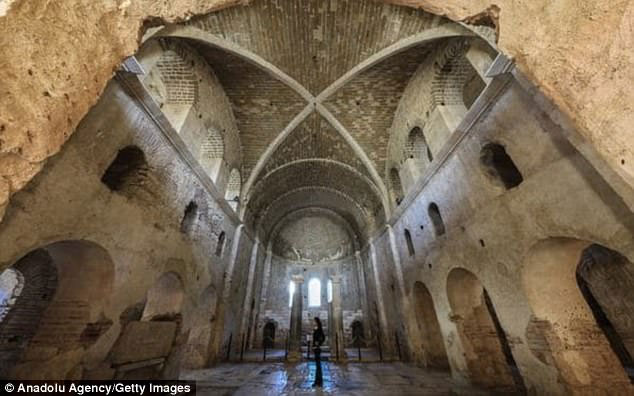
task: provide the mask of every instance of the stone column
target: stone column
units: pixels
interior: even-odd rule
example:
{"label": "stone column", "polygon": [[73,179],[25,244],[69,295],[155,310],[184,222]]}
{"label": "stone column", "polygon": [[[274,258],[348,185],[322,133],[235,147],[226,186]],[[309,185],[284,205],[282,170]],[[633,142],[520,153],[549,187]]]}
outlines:
{"label": "stone column", "polygon": [[302,275],[293,275],[291,278],[295,285],[295,291],[293,295],[290,322],[289,340],[288,361],[291,362],[297,362],[301,360],[302,356],[301,346],[302,326],[302,313],[303,309],[302,304],[303,298],[302,291],[304,279]]}
{"label": "stone column", "polygon": [[363,315],[362,322],[366,333],[365,338],[372,333],[369,320],[369,311],[366,284],[365,272],[363,260],[362,260],[360,251],[356,251],[355,255],[357,266],[357,274],[358,288],[360,295],[362,314]]}
{"label": "stone column", "polygon": [[404,339],[398,340],[402,343],[407,343],[408,348],[412,355],[412,359],[427,364],[422,361],[423,352],[420,346],[422,338],[418,324],[415,322],[416,314],[411,311],[411,305],[410,298],[407,294],[403,271],[395,236],[393,229],[390,225],[386,225],[389,238],[390,248],[392,255],[397,281],[401,299],[401,304],[399,304],[406,332]]}
{"label": "stone column", "polygon": [[[230,297],[235,266],[239,253],[239,247],[244,227],[241,223],[235,230],[231,247],[231,251],[227,268],[224,274],[225,278],[222,293],[222,298],[218,303],[216,324],[214,340],[215,340],[213,348],[211,350],[212,359],[217,360],[223,358],[225,352],[222,348],[225,341],[225,311],[231,308],[227,306],[231,301]],[[231,349],[235,352],[235,339],[237,335],[233,336]]]}
{"label": "stone column", "polygon": [[238,350],[244,346],[246,349],[248,344],[247,334],[249,327],[249,322],[252,316],[252,305],[254,307],[251,302],[253,293],[255,272],[258,255],[258,249],[260,244],[259,240],[256,239],[255,243],[253,244],[250,261],[245,295],[242,312],[242,316],[240,330],[239,346]]}
{"label": "stone column", "polygon": [[380,334],[376,334],[378,338],[380,335],[380,340],[384,354],[390,349],[389,339],[387,320],[384,303],[383,291],[376,255],[376,248],[372,240],[369,245],[370,247],[370,259],[374,275],[376,295],[377,300],[378,316]]}
{"label": "stone column", "polygon": [[272,257],[272,249],[270,242],[267,249],[262,278],[262,286],[260,292],[260,297],[258,313],[258,317],[253,324],[252,336],[251,347],[256,346],[257,341],[259,341],[262,334],[260,331],[258,334],[258,329],[259,327],[257,322],[261,321],[262,316],[266,309],[268,298],[270,277]]}
{"label": "stone column", "polygon": [[331,344],[334,348],[331,347],[331,357],[333,360],[338,358],[338,362],[346,362],[345,341],[343,323],[343,312],[341,290],[342,275],[331,275],[332,289],[332,315],[333,323],[332,321],[333,337],[334,339]]}

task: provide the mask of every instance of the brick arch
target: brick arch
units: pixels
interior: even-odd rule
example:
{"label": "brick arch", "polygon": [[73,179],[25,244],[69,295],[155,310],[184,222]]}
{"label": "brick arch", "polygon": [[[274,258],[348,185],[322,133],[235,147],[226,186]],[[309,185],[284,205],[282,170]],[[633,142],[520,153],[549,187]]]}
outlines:
{"label": "brick arch", "polygon": [[465,39],[457,39],[450,42],[434,66],[434,77],[431,88],[432,110],[438,106],[462,105],[469,107],[464,101],[464,88],[467,81],[477,73],[465,56],[470,46],[469,42]]}
{"label": "brick arch", "polygon": [[631,358],[623,355],[634,351],[634,344],[631,340],[634,329],[630,319],[634,306],[631,302],[634,289],[634,265],[617,252],[591,242],[572,238],[557,238],[553,237],[539,241],[528,250],[522,266],[522,285],[533,314],[526,332],[533,342],[529,346],[534,355],[545,363],[555,366],[566,393],[609,393],[628,394],[632,389],[625,367],[632,364]]}
{"label": "brick arch", "polygon": [[[108,252],[95,242],[79,240],[56,242],[31,251],[15,263],[12,268],[20,272],[24,279],[24,286],[14,305],[0,325],[0,347],[8,353],[2,353],[1,371],[10,378],[49,379],[64,379],[70,370],[81,361],[83,355],[112,325],[112,320],[104,316],[105,305],[112,291],[114,280],[114,264]],[[79,349],[83,352],[74,354],[62,365],[51,363],[63,355]],[[53,354],[40,354],[42,350],[53,351]]]}
{"label": "brick arch", "polygon": [[198,86],[195,74],[193,68],[185,60],[182,55],[171,49],[167,49],[158,61],[156,66],[166,89],[165,103],[169,105],[193,105],[198,100]]}

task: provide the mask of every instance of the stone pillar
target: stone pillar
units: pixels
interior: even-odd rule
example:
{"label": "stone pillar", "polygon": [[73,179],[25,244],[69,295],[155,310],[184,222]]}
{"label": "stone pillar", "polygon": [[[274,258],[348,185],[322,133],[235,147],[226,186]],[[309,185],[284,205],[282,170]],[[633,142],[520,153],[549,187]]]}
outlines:
{"label": "stone pillar", "polygon": [[407,334],[398,341],[402,344],[407,343],[408,348],[412,353],[412,358],[416,361],[422,362],[422,358],[423,352],[420,347],[422,338],[418,325],[415,321],[416,316],[414,312],[411,312],[411,306],[410,299],[407,294],[402,266],[394,232],[390,225],[386,225],[387,229],[392,257],[398,285],[399,292],[401,299],[399,306]]}
{"label": "stone pillar", "polygon": [[334,339],[331,344],[331,357],[334,361],[338,357],[338,362],[346,362],[345,341],[343,323],[343,312],[341,292],[341,287],[342,275],[331,275],[332,289],[332,329],[334,333],[333,336]]}
{"label": "stone pillar", "polygon": [[[225,350],[222,350],[225,339],[225,312],[231,307],[227,307],[231,300],[230,298],[233,278],[236,261],[238,257],[240,241],[243,231],[244,225],[240,224],[235,230],[231,247],[231,251],[227,268],[224,274],[225,278],[222,293],[222,298],[219,302],[217,310],[217,317],[214,340],[215,340],[211,353],[213,359],[217,360],[224,357]],[[232,342],[232,350],[235,350],[236,339],[237,335],[234,335]]]}
{"label": "stone pillar", "polygon": [[301,346],[302,326],[302,313],[303,309],[302,305],[303,299],[302,291],[304,279],[302,275],[293,275],[292,280],[295,285],[295,291],[293,295],[290,322],[289,340],[288,361],[291,362],[297,362],[301,360],[302,356]]}
{"label": "stone pillar", "polygon": [[256,239],[255,243],[253,244],[250,261],[245,295],[242,312],[242,316],[240,330],[239,346],[238,350],[243,347],[247,349],[248,343],[248,337],[247,333],[249,328],[249,322],[252,316],[252,305],[254,307],[251,302],[253,294],[255,271],[257,263],[258,253],[258,249],[260,244],[259,240]]}
{"label": "stone pillar", "polygon": [[374,245],[374,240],[369,243],[370,249],[370,259],[374,275],[376,295],[377,299],[378,317],[380,334],[376,334],[382,344],[382,348],[385,354],[386,351],[390,350],[390,345],[387,341],[389,338],[386,313],[385,310],[383,292],[378,265],[376,257],[376,248]]}
{"label": "stone pillar", "polygon": [[256,342],[262,334],[258,332],[258,323],[262,316],[266,308],[268,298],[272,257],[272,247],[270,242],[267,249],[262,278],[262,287],[260,291],[260,297],[258,313],[259,318],[253,324],[251,347],[255,347]]}
{"label": "stone pillar", "polygon": [[362,314],[363,315],[362,322],[366,333],[365,337],[368,337],[368,335],[372,334],[372,330],[370,326],[369,317],[369,312],[366,281],[364,264],[359,251],[355,251],[355,255],[357,266],[357,273],[358,289],[360,294]]}

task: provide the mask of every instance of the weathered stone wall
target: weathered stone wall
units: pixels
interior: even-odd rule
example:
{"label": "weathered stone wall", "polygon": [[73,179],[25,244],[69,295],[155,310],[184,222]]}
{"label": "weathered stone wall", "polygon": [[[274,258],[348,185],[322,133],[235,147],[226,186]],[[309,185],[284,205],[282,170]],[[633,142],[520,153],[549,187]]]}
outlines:
{"label": "weathered stone wall", "polygon": [[[545,363],[548,353],[534,354],[531,350],[543,350],[540,345],[544,337],[536,333],[537,326],[524,293],[520,273],[526,254],[536,242],[554,236],[563,236],[602,244],[618,251],[630,259],[634,254],[632,239],[632,215],[627,206],[565,138],[560,128],[535,106],[533,100],[516,82],[512,83],[458,145],[414,200],[394,222],[400,258],[403,266],[406,292],[411,298],[414,282],[420,281],[428,288],[433,298],[454,376],[469,377],[459,330],[453,319],[447,295],[447,275],[452,268],[462,267],[468,269],[480,280],[488,292],[526,386],[538,393],[553,393],[564,392],[555,368]],[[480,163],[480,150],[486,142],[497,142],[503,145],[525,179],[520,185],[509,190],[493,182]],[[434,201],[438,206],[447,231],[438,237],[428,213],[428,205]],[[416,254],[410,256],[404,235],[404,229],[410,230]],[[375,240],[377,251],[389,250],[388,239],[384,236]],[[384,295],[390,296],[389,275],[382,275],[381,283]],[[415,320],[414,312],[402,312],[405,320]],[[400,321],[387,320],[392,332]],[[373,297],[376,292],[369,281],[369,294]],[[390,259],[379,253],[380,261]]]}
{"label": "weathered stone wall", "polygon": [[[101,246],[110,255],[113,265],[112,290],[101,299],[100,311],[90,314],[115,323],[93,343],[60,360],[57,355],[55,364],[48,364],[47,377],[64,378],[70,369],[77,376],[100,368],[127,321],[119,316],[130,307],[145,301],[146,293],[162,273],[173,272],[182,280],[184,299],[179,317],[179,332],[174,345],[182,345],[188,332],[197,326],[196,319],[201,307],[211,303],[204,291],[210,287],[222,291],[236,225],[178,155],[153,122],[114,80],[94,109],[88,114],[67,146],[27,188],[15,197],[0,228],[1,268],[7,268],[28,252],[53,242],[69,240],[86,240]],[[121,148],[134,145],[144,152],[147,163],[128,191],[111,191],[100,179]],[[245,288],[244,284],[252,242],[249,234],[243,234],[234,269],[235,275],[230,302],[232,315],[224,320],[225,329],[238,328]],[[189,202],[195,202],[197,207],[190,225],[184,230],[181,224]],[[221,256],[215,255],[221,232],[226,234]],[[207,315],[208,320],[218,320]]]}

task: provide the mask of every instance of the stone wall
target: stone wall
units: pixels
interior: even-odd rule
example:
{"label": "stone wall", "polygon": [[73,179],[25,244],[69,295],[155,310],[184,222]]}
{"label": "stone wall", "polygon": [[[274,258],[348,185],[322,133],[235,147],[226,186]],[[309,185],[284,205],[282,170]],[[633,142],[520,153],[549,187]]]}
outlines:
{"label": "stone wall", "polygon": [[[361,308],[361,295],[358,283],[357,264],[354,256],[330,263],[318,263],[314,264],[298,262],[273,256],[269,283],[267,290],[262,290],[266,294],[266,303],[260,315],[253,345],[259,349],[262,345],[262,332],[267,322],[272,321],[276,327],[275,348],[283,348],[290,325],[290,301],[289,286],[292,274],[302,274],[304,278],[302,289],[303,302],[302,323],[303,339],[313,331],[314,323],[313,318],[316,316],[320,318],[326,333],[328,328],[328,303],[327,286],[330,272],[344,275],[341,285],[344,319],[344,331],[347,337],[351,334],[350,325],[356,319],[363,319],[363,314]],[[320,307],[309,307],[308,294],[308,284],[311,279],[319,279],[321,288]]]}
{"label": "stone wall", "polygon": [[[111,291],[102,297],[99,312],[90,312],[93,322],[110,321],[114,322],[103,335],[65,356],[53,355],[41,374],[51,378],[64,378],[72,371],[74,378],[98,371],[108,364],[109,352],[127,322],[120,318],[121,313],[146,300],[146,293],[162,273],[173,272],[182,280],[184,297],[179,320],[179,332],[174,345],[185,343],[185,335],[195,327],[200,305],[206,305],[204,290],[211,286],[218,291],[223,290],[225,275],[230,260],[236,224],[183,161],[156,125],[117,83],[113,80],[98,104],[83,121],[67,146],[25,190],[16,196],[0,228],[0,245],[5,246],[0,253],[1,268],[8,268],[28,252],[53,242],[84,240],[98,245],[110,254],[113,266]],[[144,154],[145,166],[135,171],[141,172],[133,187],[126,191],[113,191],[101,181],[103,174],[122,148],[136,145]],[[246,232],[241,239],[234,268],[235,278],[231,292],[231,315],[224,319],[225,329],[239,328],[244,292],[252,242]],[[189,228],[183,229],[182,222],[191,201],[196,203]],[[94,333],[92,327],[65,334],[76,343],[83,334],[81,330]],[[222,233],[226,236],[220,257],[215,253]],[[49,333],[52,338],[58,330],[51,328]],[[223,335],[221,330],[215,340]],[[210,321],[218,321],[211,315]]]}
{"label": "stone wall", "polygon": [[[634,254],[631,236],[632,214],[624,203],[591,166],[569,143],[559,127],[535,106],[532,97],[513,79],[499,98],[484,114],[426,183],[424,188],[393,222],[407,295],[411,297],[414,283],[418,280],[427,286],[433,298],[450,363],[455,376],[470,377],[460,337],[461,331],[453,319],[447,295],[447,275],[452,268],[466,268],[476,276],[487,290],[527,388],[538,393],[564,392],[556,369],[546,363],[549,359],[546,352],[534,354],[531,350],[543,350],[535,329],[558,325],[552,322],[537,326],[526,298],[520,275],[527,253],[539,241],[557,235],[598,243],[616,250],[630,259]],[[486,142],[497,142],[503,145],[525,180],[518,186],[507,190],[502,184],[492,182],[479,160],[480,150]],[[431,202],[437,203],[447,233],[438,237],[428,213],[428,208]],[[387,234],[374,240],[380,265],[385,260],[391,265],[389,255],[380,252],[389,250]],[[391,293],[390,272],[382,269],[380,286],[388,304]],[[404,234],[405,229],[410,230],[415,252],[410,256]],[[400,321],[393,321],[387,311],[389,333],[399,330]],[[371,300],[377,294],[373,282],[367,282]],[[414,312],[401,312],[400,318],[414,320]]]}

